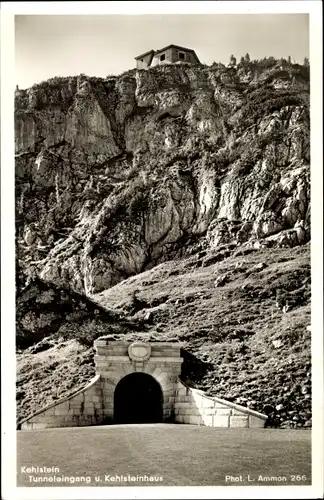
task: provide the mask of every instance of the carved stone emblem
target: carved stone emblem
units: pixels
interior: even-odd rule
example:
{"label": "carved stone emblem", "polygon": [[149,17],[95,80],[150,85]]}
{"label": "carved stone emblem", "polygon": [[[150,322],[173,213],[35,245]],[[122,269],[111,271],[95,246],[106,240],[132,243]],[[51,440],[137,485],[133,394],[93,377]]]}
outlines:
{"label": "carved stone emblem", "polygon": [[134,361],[145,361],[149,359],[151,354],[151,347],[149,344],[142,342],[133,342],[128,348],[128,353],[130,358]]}

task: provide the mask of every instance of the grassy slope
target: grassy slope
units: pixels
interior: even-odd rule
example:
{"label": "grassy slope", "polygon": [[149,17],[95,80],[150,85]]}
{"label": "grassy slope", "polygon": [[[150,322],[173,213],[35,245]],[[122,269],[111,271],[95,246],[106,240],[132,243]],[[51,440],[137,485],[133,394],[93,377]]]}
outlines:
{"label": "grassy slope", "polygon": [[[131,333],[112,331],[111,338],[175,341],[184,342],[184,360],[182,377],[191,385],[203,389],[207,392],[270,414],[271,424],[292,427],[309,426],[311,417],[310,333],[306,328],[310,323],[310,270],[309,245],[292,249],[235,250],[225,259],[227,249],[200,253],[184,259],[166,262],[150,270],[133,277],[94,297],[100,305],[116,311],[126,320],[138,325],[138,330]],[[93,349],[78,342],[78,331],[74,331],[75,339],[62,340],[57,335],[51,348],[34,354],[28,349],[18,356],[18,389],[22,391],[23,403],[19,413],[21,418],[56,398],[70,393],[88,381],[94,374]],[[227,282],[222,286],[214,286],[219,276],[226,276]],[[282,311],[288,303],[288,312]]]}
{"label": "grassy slope", "polygon": [[[292,426],[309,425],[311,414],[310,333],[306,328],[310,323],[310,275],[309,246],[292,249],[265,249],[242,255],[240,251],[220,262],[212,262],[223,257],[221,252],[199,255],[180,261],[172,261],[162,264],[151,270],[136,276],[100,294],[95,298],[104,306],[115,309],[133,319],[146,318],[150,324],[144,338],[162,340],[179,340],[184,342],[184,349],[196,357],[196,362],[185,356],[183,377],[190,384],[205,390],[212,394],[270,413],[273,424]],[[226,275],[227,282],[222,286],[215,286],[216,278]],[[284,405],[280,410],[274,410],[277,405]],[[288,311],[283,309],[288,304]],[[133,334],[127,338],[135,338]]]}
{"label": "grassy slope", "polygon": [[94,353],[92,348],[82,345],[76,340],[65,341],[60,340],[52,342],[52,347],[44,351],[33,353],[28,348],[22,353],[17,354],[17,417],[18,421],[48,404],[84,386],[85,382],[91,379],[94,374],[93,357]]}

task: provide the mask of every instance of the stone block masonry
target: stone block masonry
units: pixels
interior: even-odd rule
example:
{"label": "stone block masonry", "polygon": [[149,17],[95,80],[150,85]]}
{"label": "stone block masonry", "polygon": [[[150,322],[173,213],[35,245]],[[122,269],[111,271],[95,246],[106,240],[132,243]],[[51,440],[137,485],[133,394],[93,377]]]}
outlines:
{"label": "stone block masonry", "polygon": [[148,343],[140,342],[111,342],[102,337],[95,341],[96,353],[95,357],[96,375],[86,387],[69,396],[49,405],[20,422],[19,427],[24,430],[42,429],[52,427],[82,426],[138,422],[174,422],[215,427],[242,428],[264,427],[267,416],[233,403],[214,397],[208,397],[203,392],[189,387],[182,383],[180,377],[182,359],[180,355],[181,343],[157,342]]}
{"label": "stone block masonry", "polygon": [[206,396],[203,391],[191,388],[185,385],[179,380],[176,386],[174,408],[175,422],[216,427],[229,427],[233,428],[242,427],[257,427],[261,428],[264,427],[267,416],[255,411],[219,398]]}

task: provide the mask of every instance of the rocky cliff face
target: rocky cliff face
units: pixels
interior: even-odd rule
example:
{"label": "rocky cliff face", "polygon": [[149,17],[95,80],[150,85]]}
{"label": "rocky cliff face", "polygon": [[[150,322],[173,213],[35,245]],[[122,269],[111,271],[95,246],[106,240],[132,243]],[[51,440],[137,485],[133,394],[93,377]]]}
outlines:
{"label": "rocky cliff face", "polygon": [[309,238],[310,199],[309,180],[309,117],[307,68],[292,66],[280,70],[277,64],[263,70],[243,64],[237,68],[166,65],[146,71],[131,71],[118,78],[97,79],[84,77],[56,79],[16,93],[16,123],[17,237],[20,266],[24,273],[90,295],[106,289],[126,278],[183,253],[194,239],[212,248],[233,241],[238,245],[293,246],[307,242]]}
{"label": "rocky cliff face", "polygon": [[[21,417],[59,395],[64,395],[93,375],[92,341],[102,333],[131,339],[164,340],[181,339],[196,358],[188,361],[183,375],[190,384],[263,412],[267,410],[274,425],[309,426],[311,414],[310,383],[310,333],[306,328],[310,321],[310,267],[309,263],[310,207],[309,68],[272,60],[242,63],[232,68],[217,63],[211,66],[167,65],[146,70],[131,70],[118,77],[97,78],[87,77],[56,78],[15,93],[17,285],[17,328],[19,405]],[[68,352],[70,364],[63,360],[62,352]],[[47,386],[62,388],[55,395]]]}

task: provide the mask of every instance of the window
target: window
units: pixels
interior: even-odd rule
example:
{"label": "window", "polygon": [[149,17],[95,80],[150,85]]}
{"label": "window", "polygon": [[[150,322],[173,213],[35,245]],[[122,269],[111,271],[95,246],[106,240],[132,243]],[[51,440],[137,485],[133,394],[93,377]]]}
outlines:
{"label": "window", "polygon": [[144,59],[141,59],[141,62],[144,62]]}
{"label": "window", "polygon": [[164,61],[165,59],[165,54],[162,54],[160,57],[160,61]]}
{"label": "window", "polygon": [[180,60],[185,60],[185,53],[181,52],[179,52],[178,55]]}

